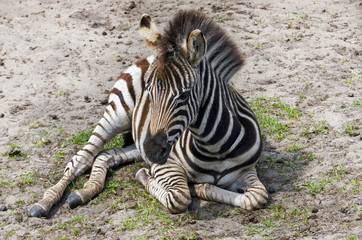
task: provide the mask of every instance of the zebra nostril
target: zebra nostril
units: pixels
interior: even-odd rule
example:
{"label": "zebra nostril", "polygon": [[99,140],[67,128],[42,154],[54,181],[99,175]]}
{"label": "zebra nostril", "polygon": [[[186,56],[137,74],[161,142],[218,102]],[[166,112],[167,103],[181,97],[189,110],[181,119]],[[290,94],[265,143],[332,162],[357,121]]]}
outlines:
{"label": "zebra nostril", "polygon": [[168,150],[166,148],[162,148],[160,153],[160,157],[165,157],[168,152]]}
{"label": "zebra nostril", "polygon": [[166,142],[165,146],[163,146],[160,148],[160,152],[159,156],[162,157],[168,157],[169,154],[171,149],[171,145]]}
{"label": "zebra nostril", "polygon": [[241,189],[237,189],[237,193],[243,194],[244,193],[245,193],[244,189],[240,188]]}

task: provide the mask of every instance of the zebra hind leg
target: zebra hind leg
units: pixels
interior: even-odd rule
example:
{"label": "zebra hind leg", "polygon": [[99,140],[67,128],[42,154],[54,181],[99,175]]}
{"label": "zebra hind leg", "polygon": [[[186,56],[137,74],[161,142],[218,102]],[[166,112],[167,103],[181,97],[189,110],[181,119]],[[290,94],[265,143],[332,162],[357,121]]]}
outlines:
{"label": "zebra hind leg", "polygon": [[147,192],[154,196],[172,213],[179,213],[185,211],[191,202],[191,197],[187,182],[185,173],[178,167],[170,164],[164,164],[162,165],[154,165],[151,167],[151,171],[145,168],[138,170],[135,174],[135,178],[142,183],[145,187]]}
{"label": "zebra hind leg", "polygon": [[193,195],[205,200],[228,204],[235,206],[240,207],[247,210],[257,209],[262,207],[268,200],[268,194],[264,186],[260,181],[257,176],[256,172],[255,167],[250,167],[242,172],[240,178],[243,182],[243,185],[247,186],[245,190],[243,188],[239,188],[240,181],[237,181],[229,187],[230,190],[223,189],[217,186],[207,183],[200,184],[196,184],[193,186],[192,193]]}
{"label": "zebra hind leg", "polygon": [[93,197],[98,194],[103,190],[105,182],[107,172],[109,168],[128,162],[132,161],[139,157],[139,152],[136,148],[134,144],[124,148],[120,148],[108,149],[103,151],[96,157],[89,180],[85,184],[83,189],[72,192],[68,197],[68,201],[70,208],[74,208],[82,204],[84,204]]}

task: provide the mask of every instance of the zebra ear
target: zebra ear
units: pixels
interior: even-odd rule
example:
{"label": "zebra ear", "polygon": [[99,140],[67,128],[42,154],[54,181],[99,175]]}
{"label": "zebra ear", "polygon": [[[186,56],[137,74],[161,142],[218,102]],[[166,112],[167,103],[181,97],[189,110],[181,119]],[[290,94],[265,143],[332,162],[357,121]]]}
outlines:
{"label": "zebra ear", "polygon": [[206,40],[201,30],[197,29],[192,31],[189,35],[187,39],[186,45],[186,49],[184,49],[184,54],[186,51],[186,55],[189,62],[194,66],[198,65],[202,59],[206,51]]}
{"label": "zebra ear", "polygon": [[142,38],[149,47],[153,50],[155,50],[157,41],[160,39],[160,34],[158,29],[151,19],[151,17],[146,14],[143,14],[140,23],[140,34]]}

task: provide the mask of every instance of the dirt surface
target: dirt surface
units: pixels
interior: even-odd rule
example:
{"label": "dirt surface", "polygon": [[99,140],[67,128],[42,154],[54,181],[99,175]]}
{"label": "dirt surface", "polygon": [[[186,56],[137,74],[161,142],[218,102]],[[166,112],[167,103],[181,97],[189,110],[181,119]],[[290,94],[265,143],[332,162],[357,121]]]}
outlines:
{"label": "dirt surface", "polygon": [[[0,239],[159,239],[214,239],[362,239],[361,171],[362,83],[361,74],[362,37],[361,2],[356,0],[254,1],[145,1],[67,0],[61,1],[39,0],[0,0],[0,7],[0,182]],[[286,128],[273,134],[268,121],[263,125],[265,147],[258,169],[261,180],[268,188],[271,199],[264,209],[249,212],[229,206],[195,199],[186,213],[173,215],[168,213],[143,191],[143,187],[132,180],[132,173],[137,166],[131,165],[113,169],[107,181],[117,185],[107,185],[107,194],[100,195],[86,205],[71,210],[66,202],[66,195],[53,209],[47,219],[29,218],[28,209],[42,197],[45,190],[60,179],[64,167],[80,146],[69,139],[82,130],[91,130],[103,113],[108,92],[120,72],[139,58],[151,54],[138,35],[139,18],[145,13],[151,15],[160,28],[180,9],[188,8],[201,10],[225,28],[245,54],[247,63],[233,79],[233,83],[254,108],[270,109],[261,117],[273,116]],[[76,189],[86,179],[86,175],[72,185]]]}

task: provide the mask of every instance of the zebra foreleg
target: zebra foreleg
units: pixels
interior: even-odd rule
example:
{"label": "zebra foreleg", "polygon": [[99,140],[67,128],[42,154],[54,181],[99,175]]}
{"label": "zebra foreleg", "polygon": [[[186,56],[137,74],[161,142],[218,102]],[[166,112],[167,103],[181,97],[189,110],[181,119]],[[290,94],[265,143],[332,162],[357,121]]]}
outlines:
{"label": "zebra foreleg", "polygon": [[228,188],[232,190],[223,189],[217,186],[208,183],[198,184],[193,185],[191,194],[205,200],[228,204],[239,207],[249,210],[261,208],[268,200],[268,194],[264,186],[257,177],[255,167],[252,167],[248,169],[243,171],[240,177],[240,181],[241,179],[247,187],[245,190],[242,190],[242,194],[232,191],[233,190],[239,191],[240,190],[237,185],[241,182],[237,181]]}
{"label": "zebra foreleg", "polygon": [[135,178],[142,183],[145,187],[147,192],[151,194],[157,198],[171,213],[179,213],[185,211],[191,202],[191,197],[186,178],[185,174],[180,169],[176,169],[172,166],[165,166],[166,164],[162,165],[158,165],[155,169],[151,167],[152,176],[149,170],[145,168],[138,170],[135,174]]}
{"label": "zebra foreleg", "polygon": [[47,215],[53,205],[59,201],[67,187],[75,177],[79,176],[91,167],[96,156],[102,150],[105,143],[112,139],[114,136],[123,131],[129,130],[130,126],[130,120],[127,121],[127,115],[125,114],[118,118],[111,116],[115,114],[112,107],[111,102],[107,107],[104,115],[94,130],[87,144],[80,150],[77,153],[66,166],[62,179],[55,185],[50,188],[45,192],[43,198],[38,203],[34,204],[30,210],[30,215],[33,217],[43,217]]}
{"label": "zebra foreleg", "polygon": [[120,148],[108,149],[103,151],[97,156],[92,168],[90,178],[85,184],[83,189],[72,192],[68,197],[68,201],[70,208],[74,208],[80,205],[86,203],[90,199],[101,192],[103,190],[106,176],[108,169],[123,163],[129,162],[134,160],[140,156],[139,152],[134,144],[124,148]]}
{"label": "zebra foreleg", "polygon": [[44,194],[43,198],[38,202],[33,205],[29,212],[32,217],[42,217],[46,216],[49,212],[52,206],[59,201],[63,194],[66,188],[71,182],[74,178],[80,175],[90,168],[94,160],[89,160],[90,157],[89,150],[85,151],[86,150],[80,150],[72,159],[67,165],[62,178],[58,183],[47,190]]}

